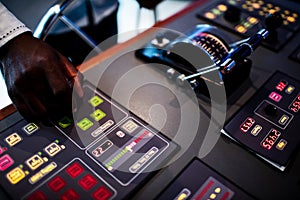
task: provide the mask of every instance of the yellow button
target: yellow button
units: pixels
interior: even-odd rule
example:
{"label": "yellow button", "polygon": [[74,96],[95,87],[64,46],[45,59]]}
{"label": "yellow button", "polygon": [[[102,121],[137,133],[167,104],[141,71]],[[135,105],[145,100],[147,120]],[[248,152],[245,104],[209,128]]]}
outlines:
{"label": "yellow button", "polygon": [[14,133],[5,138],[5,141],[11,146],[13,146],[20,142],[22,139],[17,133]]}
{"label": "yellow button", "polygon": [[47,154],[52,157],[58,153],[62,150],[60,146],[57,144],[53,142],[54,143],[52,143],[46,147],[44,149]]}
{"label": "yellow button", "polygon": [[227,11],[227,6],[222,4],[220,4],[219,6],[218,4],[218,9],[223,12]]}
{"label": "yellow button", "polygon": [[216,17],[213,13],[209,12],[206,12],[204,16],[209,19],[215,19]]}
{"label": "yellow button", "polygon": [[26,164],[33,170],[35,170],[36,169],[44,163],[43,159],[38,155],[35,155],[33,156],[26,161]]}
{"label": "yellow button", "polygon": [[282,150],[286,147],[287,143],[287,141],[283,139],[281,139],[276,146],[276,147],[278,150]]}
{"label": "yellow button", "polygon": [[6,176],[9,181],[13,184],[16,184],[24,178],[26,177],[24,176],[26,176],[24,171],[19,167],[15,168],[8,173],[7,174]]}

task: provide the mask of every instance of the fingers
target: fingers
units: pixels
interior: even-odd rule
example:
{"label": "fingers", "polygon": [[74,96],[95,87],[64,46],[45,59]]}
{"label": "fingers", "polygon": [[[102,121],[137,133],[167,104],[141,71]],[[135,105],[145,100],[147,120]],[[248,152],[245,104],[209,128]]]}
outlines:
{"label": "fingers", "polygon": [[61,58],[63,63],[64,63],[64,67],[62,69],[63,72],[68,79],[68,80],[73,79],[74,79],[72,85],[73,88],[76,93],[79,97],[83,97],[84,92],[83,91],[82,87],[83,75],[78,71],[77,70],[66,58],[62,56]]}
{"label": "fingers", "polygon": [[14,90],[11,95],[12,99],[12,100],[20,113],[25,119],[32,121],[46,121],[48,120],[47,115],[47,110],[46,108],[41,101],[37,96],[30,92],[21,92],[15,89]]}

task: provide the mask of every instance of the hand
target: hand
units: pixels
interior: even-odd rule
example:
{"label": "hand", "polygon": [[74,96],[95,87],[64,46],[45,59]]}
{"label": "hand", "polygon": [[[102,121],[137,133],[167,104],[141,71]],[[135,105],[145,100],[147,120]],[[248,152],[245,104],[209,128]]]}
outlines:
{"label": "hand", "polygon": [[82,76],[68,60],[53,48],[49,45],[42,41],[33,37],[28,31],[16,37],[1,48],[1,58],[3,75],[8,89],[8,93],[14,104],[18,110],[26,119],[44,121],[72,112],[72,94],[81,97],[83,96],[83,91],[81,86]]}

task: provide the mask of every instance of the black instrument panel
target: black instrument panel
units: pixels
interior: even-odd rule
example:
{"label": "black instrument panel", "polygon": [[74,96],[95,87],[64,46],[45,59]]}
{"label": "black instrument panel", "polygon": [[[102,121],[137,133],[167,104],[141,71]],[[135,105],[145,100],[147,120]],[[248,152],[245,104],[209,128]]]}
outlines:
{"label": "black instrument panel", "polygon": [[[56,199],[60,198],[117,199],[204,199],[284,199],[288,197],[299,198],[300,176],[299,137],[295,136],[299,127],[299,77],[300,73],[299,54],[299,20],[300,6],[297,1],[278,1],[222,0],[204,2],[175,20],[166,24],[164,28],[185,34],[199,24],[213,25],[225,33],[235,42],[255,33],[264,23],[259,11],[268,12],[279,7],[286,21],[270,41],[266,41],[249,57],[252,67],[246,79],[228,96],[225,113],[222,107],[211,111],[212,103],[198,95],[196,104],[199,105],[199,118],[194,114],[195,110],[191,109],[189,95],[186,91],[182,105],[176,97],[173,89],[181,90],[177,85],[167,81],[166,85],[153,84],[152,79],[134,91],[127,90],[125,85],[116,91],[122,90],[131,97],[125,100],[116,94],[115,88],[123,84],[117,81],[137,66],[142,66],[142,72],[148,75],[144,77],[129,76],[133,83],[150,77],[166,80],[165,69],[158,69],[156,65],[136,57],[135,51],[129,50],[112,57],[105,72],[100,70],[108,64],[102,62],[85,73],[93,79],[85,88],[88,92],[87,103],[82,112],[74,118],[67,116],[56,122],[54,128],[27,122],[16,113],[1,121],[1,145],[0,163],[1,185],[8,198],[19,199]],[[158,36],[150,34],[133,45],[141,49]],[[176,134],[182,123],[191,124],[183,131],[186,136],[178,139]],[[224,118],[223,124],[214,117],[216,113]],[[249,145],[248,136],[258,140]],[[274,151],[287,152],[283,157]],[[175,40],[178,36],[171,35],[169,40]],[[195,133],[193,125],[198,124]],[[265,152],[275,152],[274,156]],[[101,89],[95,91],[94,85]],[[264,150],[255,149],[265,146]],[[14,124],[8,128],[5,124]],[[184,140],[189,140],[187,147]],[[225,14],[229,6],[230,12]],[[102,72],[101,78],[96,76]],[[159,122],[163,122],[162,128]]]}

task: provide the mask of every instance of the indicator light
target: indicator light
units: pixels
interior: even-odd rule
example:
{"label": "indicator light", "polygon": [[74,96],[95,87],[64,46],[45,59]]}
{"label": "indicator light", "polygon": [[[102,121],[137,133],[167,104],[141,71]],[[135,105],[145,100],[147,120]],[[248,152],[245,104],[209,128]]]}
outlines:
{"label": "indicator light", "polygon": [[95,121],[99,121],[105,117],[106,116],[106,112],[105,114],[102,110],[98,109],[96,110],[91,114],[90,115]]}
{"label": "indicator light", "polygon": [[94,107],[95,107],[101,104],[102,102],[103,104],[103,100],[98,96],[95,96],[91,98],[88,102]]}
{"label": "indicator light", "polygon": [[286,147],[287,143],[287,141],[283,139],[281,139],[276,146],[276,147],[278,150],[282,150]]}
{"label": "indicator light", "polygon": [[81,130],[85,131],[89,129],[89,128],[93,126],[93,122],[92,122],[87,118],[83,118],[82,120],[77,123],[77,125]]}

